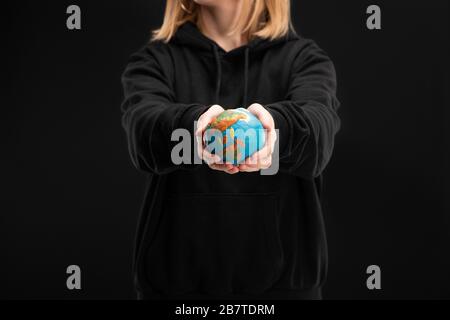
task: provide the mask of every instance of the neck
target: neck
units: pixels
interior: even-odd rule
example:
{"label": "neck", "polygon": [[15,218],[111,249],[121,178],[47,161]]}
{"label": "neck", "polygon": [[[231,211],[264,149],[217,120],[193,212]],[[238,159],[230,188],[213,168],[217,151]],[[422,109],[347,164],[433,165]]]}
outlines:
{"label": "neck", "polygon": [[200,9],[198,23],[199,28],[203,34],[214,41],[226,51],[230,51],[247,43],[246,37],[239,32],[231,33],[240,15],[241,7],[239,2],[227,0],[228,1],[222,1],[216,6],[201,6]]}

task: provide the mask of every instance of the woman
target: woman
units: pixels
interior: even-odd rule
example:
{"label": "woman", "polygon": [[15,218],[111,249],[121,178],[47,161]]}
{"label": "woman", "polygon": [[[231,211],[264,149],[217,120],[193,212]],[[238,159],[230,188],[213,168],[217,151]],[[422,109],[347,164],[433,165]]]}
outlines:
{"label": "woman", "polygon": [[[163,25],[154,34],[151,42],[132,56],[123,76],[125,99],[123,105],[123,125],[127,134],[131,158],[137,168],[149,174],[147,192],[137,232],[134,265],[135,282],[139,299],[319,299],[326,274],[327,247],[320,203],[321,174],[331,156],[334,138],[340,124],[337,109],[335,69],[329,58],[313,41],[298,36],[291,28],[289,0],[168,0]],[[239,108],[248,108],[262,123],[267,132],[266,145],[254,156],[239,165],[221,163],[220,159],[204,151],[201,136],[209,122],[225,109]],[[188,162],[180,165],[171,160],[171,153],[176,141],[171,141],[171,134],[177,129],[188,129],[205,163]],[[260,175],[260,170],[270,168],[273,160],[279,158],[279,172],[271,175]]]}

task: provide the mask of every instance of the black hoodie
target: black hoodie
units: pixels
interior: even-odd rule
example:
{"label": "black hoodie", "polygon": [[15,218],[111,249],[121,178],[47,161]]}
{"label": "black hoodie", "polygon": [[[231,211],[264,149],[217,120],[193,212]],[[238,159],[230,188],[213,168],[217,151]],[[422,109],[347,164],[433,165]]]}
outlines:
{"label": "black hoodie", "polygon": [[[337,109],[335,69],[328,56],[314,42],[290,32],[288,36],[273,41],[257,39],[242,47],[226,52],[213,41],[202,34],[193,23],[187,23],[180,27],[170,43],[151,42],[132,56],[122,78],[125,96],[123,104],[123,123],[127,136],[131,158],[136,168],[148,173],[148,186],[137,231],[134,264],[135,283],[140,298],[260,298],[287,299],[320,298],[320,289],[326,277],[327,255],[325,231],[320,202],[321,174],[332,154],[334,137],[340,126]],[[253,103],[261,103],[272,115],[279,133],[279,173],[269,176],[258,173],[240,173],[232,175],[210,169],[206,164],[191,164],[175,165],[171,160],[171,151],[176,142],[171,142],[171,134],[177,127],[191,131],[193,143],[194,121],[214,103],[228,109],[248,106]]]}

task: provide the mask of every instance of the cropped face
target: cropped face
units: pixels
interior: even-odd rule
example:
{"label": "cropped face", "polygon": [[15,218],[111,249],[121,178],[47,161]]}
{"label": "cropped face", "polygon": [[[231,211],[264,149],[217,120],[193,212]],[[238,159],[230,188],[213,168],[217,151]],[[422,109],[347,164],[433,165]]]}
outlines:
{"label": "cropped face", "polygon": [[199,18],[199,9],[214,9],[204,13],[219,15],[212,18],[220,18],[221,13],[236,16],[236,25],[234,31],[238,31],[244,33],[249,33],[249,38],[258,37],[266,39],[275,39],[286,35],[290,29],[290,0],[167,0],[165,14],[163,23],[160,29],[154,31],[152,40],[161,40],[167,43],[173,37],[179,26],[188,21],[193,21]]}
{"label": "cropped face", "polygon": [[[223,0],[190,0],[193,1],[199,5],[206,6],[212,6],[210,7],[218,6],[222,4],[223,6]],[[231,2],[236,4],[239,3],[240,0],[225,0],[226,1]]]}

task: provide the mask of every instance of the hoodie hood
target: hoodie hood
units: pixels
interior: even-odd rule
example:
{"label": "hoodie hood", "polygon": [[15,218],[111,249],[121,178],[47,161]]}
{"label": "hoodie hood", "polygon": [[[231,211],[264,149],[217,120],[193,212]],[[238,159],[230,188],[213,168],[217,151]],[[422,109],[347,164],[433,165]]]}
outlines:
{"label": "hoodie hood", "polygon": [[[211,51],[213,46],[225,52],[217,43],[203,34],[193,22],[187,22],[179,27],[171,42],[190,47],[202,50]],[[287,35],[273,40],[260,38],[256,38],[252,40],[247,44],[231,51],[229,53],[234,53],[246,48],[257,51],[270,49],[270,48],[286,42],[299,39],[299,37],[295,31],[290,30]]]}
{"label": "hoodie hood", "polygon": [[193,48],[201,52],[212,52],[214,56],[216,67],[216,86],[215,95],[216,101],[218,101],[221,87],[222,75],[221,55],[244,55],[244,62],[243,66],[244,72],[243,106],[247,108],[248,84],[248,76],[249,60],[250,54],[271,49],[272,48],[300,38],[293,30],[289,31],[287,35],[273,40],[258,38],[253,39],[247,44],[227,52],[222,48],[213,40],[204,35],[193,22],[187,22],[179,27],[171,42],[180,45]]}

